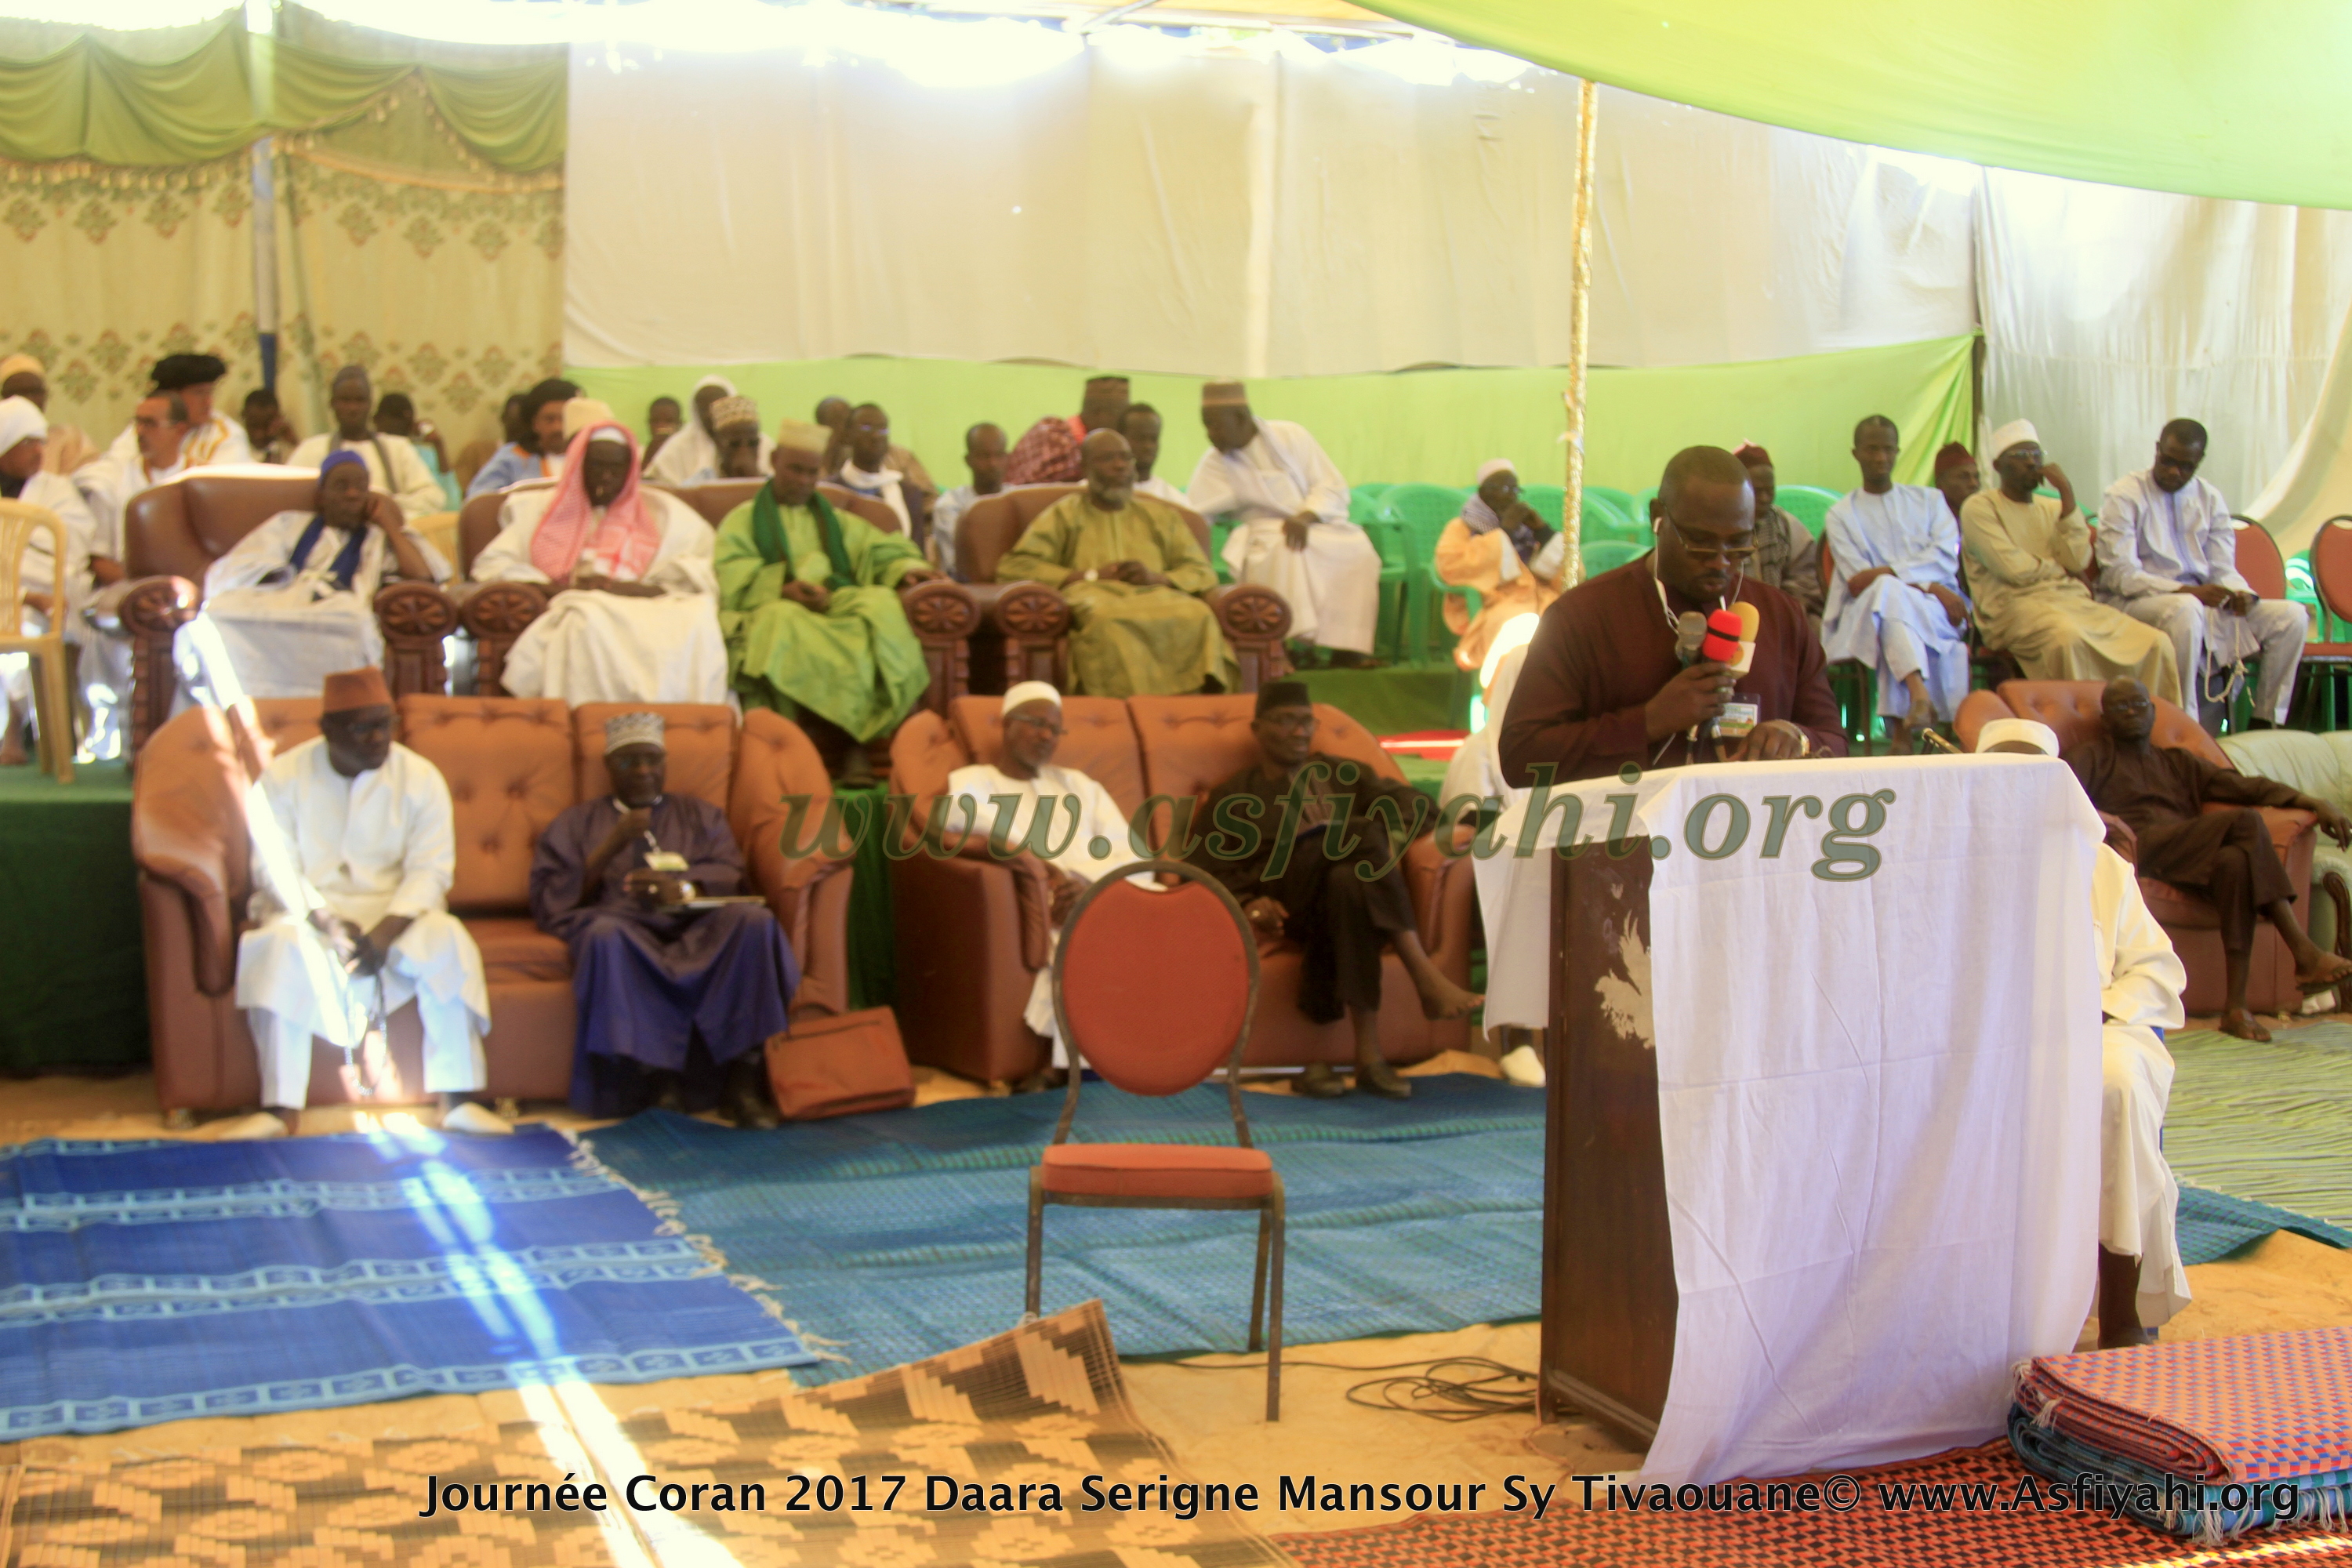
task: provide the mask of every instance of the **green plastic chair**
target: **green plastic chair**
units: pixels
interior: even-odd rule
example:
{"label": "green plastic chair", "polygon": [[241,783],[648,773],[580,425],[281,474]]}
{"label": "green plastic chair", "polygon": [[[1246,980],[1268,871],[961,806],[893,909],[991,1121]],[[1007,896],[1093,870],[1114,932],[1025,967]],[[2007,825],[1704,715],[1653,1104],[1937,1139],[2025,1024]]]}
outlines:
{"label": "green plastic chair", "polygon": [[1208,551],[1210,563],[1221,584],[1230,584],[1234,579],[1223,557],[1223,550],[1227,538],[1237,525],[1236,520],[1226,518],[1211,518],[1209,521],[1210,537]]}
{"label": "green plastic chair", "polygon": [[1842,497],[1834,493],[1816,487],[1799,485],[1786,485],[1778,487],[1775,499],[1777,504],[1804,523],[1817,541],[1822,536],[1827,510]]}
{"label": "green plastic chair", "polygon": [[1561,527],[1566,493],[1564,487],[1547,485],[1528,485],[1521,488],[1520,498],[1550,527],[1556,531]]}
{"label": "green plastic chair", "polygon": [[1395,487],[1390,482],[1369,482],[1352,486],[1351,497],[1355,495],[1366,495],[1377,500],[1384,496],[1386,492]]}
{"label": "green plastic chair", "polygon": [[1395,660],[1404,627],[1410,574],[1408,544],[1403,526],[1386,517],[1352,518],[1359,522],[1381,556],[1381,568],[1378,581],[1378,612],[1375,635],[1375,651],[1381,658]]}
{"label": "green plastic chair", "polygon": [[1383,495],[1389,486],[1356,486],[1350,490],[1349,521],[1364,524],[1385,516]]}
{"label": "green plastic chair", "polygon": [[1384,498],[1388,516],[1403,531],[1406,589],[1399,657],[1407,662],[1427,662],[1447,655],[1454,639],[1445,631],[1439,609],[1440,597],[1450,590],[1436,579],[1433,569],[1434,546],[1445,525],[1458,516],[1469,490],[1426,484],[1410,483],[1394,486]]}
{"label": "green plastic chair", "polygon": [[1587,512],[1596,499],[1604,501],[1631,521],[1646,527],[1646,509],[1635,507],[1634,497],[1629,492],[1612,487],[1597,485],[1588,482],[1582,490]]}
{"label": "green plastic chair", "polygon": [[1605,541],[1629,542],[1646,550],[1653,541],[1646,521],[1637,522],[1609,501],[1588,496],[1582,509],[1581,537],[1585,543]]}
{"label": "green plastic chair", "polygon": [[1639,558],[1649,548],[1645,543],[1619,540],[1597,540],[1585,542],[1580,552],[1584,579],[1588,580]]}

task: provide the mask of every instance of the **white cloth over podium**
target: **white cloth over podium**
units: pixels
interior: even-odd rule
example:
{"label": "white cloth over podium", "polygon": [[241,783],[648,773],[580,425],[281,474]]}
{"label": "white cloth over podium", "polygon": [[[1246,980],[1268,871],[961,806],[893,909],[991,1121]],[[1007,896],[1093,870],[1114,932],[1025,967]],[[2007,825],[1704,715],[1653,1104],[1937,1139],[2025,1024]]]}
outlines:
{"label": "white cloth over podium", "polygon": [[[1669,1391],[1643,1479],[1699,1482],[1870,1464],[1985,1442],[2001,1432],[2014,1363],[2073,1349],[2092,1299],[2100,1189],[2101,1013],[2091,891],[2099,823],[2067,768],[2049,758],[2000,755],[1706,765],[1569,787],[1584,800],[1581,840],[1601,837],[1630,805],[1633,832],[1670,841],[1654,868],[1646,985],[1657,1060],[1664,1174],[1679,1309]],[[1488,1024],[1549,1021],[1551,863],[1540,841],[1529,859],[1513,855],[1533,792],[1518,791],[1496,827],[1505,847],[1476,868],[1491,944]],[[1889,790],[1874,873],[1852,880],[1823,880],[1832,821],[1865,822],[1861,797]],[[1697,805],[1718,795],[1742,802],[1750,819],[1744,847],[1718,859],[1695,855],[1685,838]],[[1762,857],[1776,795],[1794,800],[1778,858]],[[1719,849],[1733,812],[1714,805],[1701,842]]]}

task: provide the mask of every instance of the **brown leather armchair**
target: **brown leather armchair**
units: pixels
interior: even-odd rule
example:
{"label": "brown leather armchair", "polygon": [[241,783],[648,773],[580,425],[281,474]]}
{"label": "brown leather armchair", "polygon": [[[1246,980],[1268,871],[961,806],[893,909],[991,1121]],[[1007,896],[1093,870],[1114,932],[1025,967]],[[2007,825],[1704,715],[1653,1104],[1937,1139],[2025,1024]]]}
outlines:
{"label": "brown leather armchair", "polygon": [[[970,635],[981,621],[979,612],[961,586],[942,579],[911,585],[900,596],[911,626],[923,648],[931,680],[925,704],[942,711],[950,692],[961,691]],[[506,654],[523,629],[547,606],[548,589],[533,583],[470,584],[463,591],[462,620],[477,646],[477,690],[485,694],[504,694],[499,679]],[[546,487],[554,481],[534,480],[468,500],[459,517],[460,574],[468,577],[474,560],[497,534],[503,499],[517,489]],[[667,489],[698,511],[716,529],[730,512],[753,497],[765,479],[734,479]],[[882,502],[829,483],[818,487],[835,508],[849,510],[884,531],[900,531],[898,515]]]}
{"label": "brown leather armchair", "polygon": [[[252,882],[242,793],[252,768],[318,731],[316,700],[271,700],[255,703],[256,733],[217,710],[189,709],[160,729],[135,777],[131,845],[138,863],[153,1057],[160,1104],[177,1121],[193,1110],[252,1105],[260,1090],[256,1051],[234,994],[236,945]],[[458,855],[448,902],[481,949],[491,1002],[488,1092],[507,1099],[562,1099],[568,1093],[576,1028],[565,945],[536,928],[528,908],[529,870],[539,833],[573,802],[603,790],[602,727],[621,706],[588,705],[572,711],[558,701],[412,695],[400,700],[400,740],[440,768],[451,789]],[[799,729],[772,712],[752,711],[739,728],[723,706],[655,705],[669,722],[670,787],[721,805],[745,849],[753,884],[780,920],[803,973],[792,1016],[838,1014],[847,1006],[846,917],[853,868],[818,854],[788,861],[781,844],[792,797],[808,796],[812,821],[820,819],[832,791],[820,758]],[[413,1005],[389,1019],[389,1060],[374,1066],[377,1100],[392,1104],[421,1098],[421,1036]],[[311,1103],[352,1101],[362,1088],[336,1048],[315,1041]]]}
{"label": "brown leather armchair", "polygon": [[[1045,1062],[1045,1043],[1022,1022],[1034,973],[1046,959],[1042,908],[1007,866],[982,859],[935,859],[919,850],[893,863],[898,1022],[911,1057],[976,1079],[998,1083],[1024,1077]],[[1095,777],[1130,816],[1152,795],[1199,796],[1256,759],[1250,696],[1064,699],[1066,734],[1055,761]],[[902,726],[892,744],[891,791],[915,797],[910,834],[921,831],[953,768],[1002,757],[1001,698],[967,696],[952,703],[947,718],[919,712]],[[1244,1060],[1254,1067],[1352,1061],[1352,1034],[1345,1020],[1318,1026],[1297,1012],[1300,952],[1286,941],[1262,945],[1261,1001]],[[1404,865],[1423,939],[1440,969],[1462,984],[1469,980],[1475,896],[1470,862],[1446,858],[1426,836],[1409,849]],[[1469,1041],[1466,1021],[1428,1022],[1400,959],[1384,958],[1382,1041],[1391,1059],[1414,1061]],[[1318,704],[1318,747],[1400,780],[1402,773],[1367,731],[1336,709]],[[1157,808],[1148,832],[1155,847],[1164,841],[1171,814]]]}
{"label": "brown leather armchair", "polygon": [[[977,500],[961,516],[956,530],[956,563],[969,580],[965,585],[983,616],[979,681],[999,693],[1021,679],[1041,679],[1066,689],[1070,612],[1059,591],[1035,583],[998,584],[997,566],[1039,514],[1082,488],[1072,484],[1016,487]],[[1288,670],[1284,643],[1291,624],[1291,611],[1280,595],[1261,584],[1221,584],[1204,595],[1237,658],[1241,692],[1249,693]],[[1212,535],[1206,520],[1188,508],[1179,508],[1205,553],[1211,553]]]}
{"label": "brown leather armchair", "polygon": [[[202,581],[207,569],[257,527],[280,511],[312,508],[318,481],[309,473],[265,474],[198,470],[137,494],[125,507],[123,550],[128,587],[119,603],[118,617],[132,643],[132,689],[130,695],[130,746],[134,755],[171,716],[178,690],[173,637],[201,608]],[[448,594],[434,584],[404,581],[384,584],[373,604],[385,643],[385,675],[395,695],[445,692],[448,680],[442,644],[458,624],[457,605]]]}
{"label": "brown leather armchair", "polygon": [[[2063,752],[2094,738],[2101,731],[2101,681],[2017,680],[1969,693],[1956,715],[1955,732],[1963,747],[1972,750],[1985,724],[1999,717],[2024,717],[2047,724],[2057,733]],[[2204,897],[2144,876],[2138,883],[2151,911],[2166,931],[2189,975],[2183,1004],[2191,1015],[2219,1014],[2225,997],[2225,959],[2220,938],[2218,912]],[[2284,942],[2267,922],[2258,922],[2251,961],[2247,1004],[2256,1012],[2294,1014],[2303,996]],[[2316,817],[2306,810],[2262,809],[2305,919],[2308,919]],[[2195,720],[2173,703],[2157,698],[2152,743],[2188,750],[2220,768],[2236,771],[2232,763]],[[2208,812],[2234,809],[2209,805]]]}

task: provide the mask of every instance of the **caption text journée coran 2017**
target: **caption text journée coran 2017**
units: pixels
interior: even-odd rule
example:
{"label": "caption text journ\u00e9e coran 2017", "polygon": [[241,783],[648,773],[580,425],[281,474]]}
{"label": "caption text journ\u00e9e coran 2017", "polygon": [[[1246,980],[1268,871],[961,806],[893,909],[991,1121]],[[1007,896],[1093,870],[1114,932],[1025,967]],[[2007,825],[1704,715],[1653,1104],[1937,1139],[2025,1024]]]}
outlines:
{"label": "caption text journ\u00e9e coran 2017", "polygon": [[[1816,1479],[1675,1485],[1621,1480],[1613,1474],[1576,1474],[1563,1481],[1538,1482],[1515,1473],[1499,1482],[1372,1482],[1281,1474],[1273,1484],[1123,1479],[1085,1475],[1066,1492],[1058,1482],[986,1483],[932,1473],[914,1484],[907,1475],[784,1475],[774,1481],[773,1510],[788,1514],[962,1513],[1162,1513],[1188,1521],[1204,1513],[1283,1511],[1391,1515],[1489,1510],[1541,1519],[1557,1504],[1565,1511],[1626,1513],[1844,1514],[1874,1503],[1881,1513],[2142,1514],[2170,1510],[2266,1509],[2282,1522],[2301,1517],[2300,1487],[2293,1480],[2203,1487],[2165,1477],[2161,1486],[2083,1470],[2069,1479],[2024,1473],[2011,1482],[1926,1482],[1887,1473],[1864,1479],[1842,1472]],[[767,1512],[771,1508],[769,1482],[669,1481],[644,1473],[615,1488],[579,1484],[569,1472],[561,1483],[503,1481],[467,1483],[427,1476],[422,1519],[440,1514],[604,1511],[691,1513]]]}
{"label": "caption text journ\u00e9e coran 2017", "polygon": [[[933,795],[920,833],[912,828],[919,797],[897,793],[884,797],[831,795],[819,812],[815,796],[786,795],[782,847],[786,858],[851,858],[876,831],[889,858],[956,858],[984,837],[987,853],[1002,860],[1030,852],[1049,862],[1070,851],[1086,808],[1076,796],[1042,795],[1024,836],[1016,831],[1024,797],[987,796],[992,817],[983,835],[982,805],[971,796]],[[1596,848],[1616,859],[1643,852],[1663,859],[1676,849],[1672,838],[1633,834],[1634,794],[1612,792],[1601,797],[1610,816],[1599,837],[1581,837],[1583,800],[1542,782],[1533,789],[1519,831],[1508,838],[1497,832],[1500,799],[1463,794],[1434,806],[1426,795],[1414,795],[1410,817],[1391,797],[1375,796],[1360,816],[1384,828],[1386,858],[1360,860],[1358,871],[1367,881],[1386,875],[1426,826],[1449,858],[1534,857],[1550,821],[1559,820],[1556,854],[1570,858]],[[1856,881],[1875,874],[1883,857],[1869,841],[1885,826],[1895,790],[1836,795],[1769,795],[1751,802],[1724,792],[1701,798],[1685,815],[1681,847],[1704,859],[1723,860],[1751,847],[1760,859],[1782,858],[1793,829],[1805,822],[1822,821],[1811,873],[1825,881]],[[1194,826],[1200,803],[1192,796],[1150,795],[1128,824],[1127,847],[1136,858],[1192,858],[1198,847],[1212,859],[1251,861],[1266,850],[1265,876],[1278,879],[1302,833],[1324,831],[1303,823],[1311,783],[1329,779],[1335,802],[1352,803],[1347,789],[1361,778],[1358,764],[1344,761],[1335,769],[1318,761],[1302,766],[1286,795],[1276,800],[1273,823],[1259,797],[1238,794],[1220,801],[1204,828]],[[1334,806],[1339,838],[1324,847],[1333,858],[1352,853],[1360,843],[1348,809]],[[1095,859],[1108,859],[1119,847],[1097,834],[1086,847]],[[1455,845],[1464,826],[1475,829],[1466,846]],[[1161,821],[1167,826],[1155,848],[1152,828]]]}

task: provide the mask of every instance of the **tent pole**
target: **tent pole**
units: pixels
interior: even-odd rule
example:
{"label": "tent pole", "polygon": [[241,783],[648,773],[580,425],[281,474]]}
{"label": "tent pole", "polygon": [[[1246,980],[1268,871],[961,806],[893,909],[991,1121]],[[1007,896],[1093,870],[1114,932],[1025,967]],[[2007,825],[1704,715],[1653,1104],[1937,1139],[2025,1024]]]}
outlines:
{"label": "tent pole", "polygon": [[1577,173],[1573,205],[1572,277],[1569,384],[1564,395],[1566,419],[1566,478],[1562,523],[1564,541],[1564,584],[1571,586],[1581,581],[1581,499],[1583,484],[1591,250],[1591,237],[1594,199],[1594,138],[1597,110],[1597,83],[1587,78],[1579,83]]}

